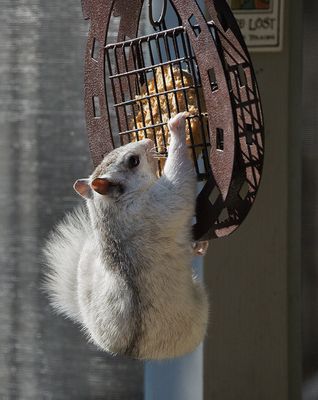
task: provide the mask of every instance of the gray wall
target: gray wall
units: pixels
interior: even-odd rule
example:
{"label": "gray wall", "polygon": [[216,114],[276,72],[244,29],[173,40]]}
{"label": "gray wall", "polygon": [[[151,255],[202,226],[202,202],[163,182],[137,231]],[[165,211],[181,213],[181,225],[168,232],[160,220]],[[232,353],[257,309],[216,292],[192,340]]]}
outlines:
{"label": "gray wall", "polygon": [[[306,381],[313,373],[318,372],[318,248],[317,244],[318,234],[318,170],[317,166],[318,158],[318,83],[317,75],[318,63],[318,49],[317,45],[318,37],[318,6],[317,1],[311,0],[307,0],[304,5],[304,56],[303,60],[304,72],[303,99],[303,127],[304,131],[303,154],[303,205],[302,209],[303,227],[303,236],[302,243],[303,253],[302,257],[303,265],[303,305],[304,371],[304,377]],[[316,393],[318,399],[318,387]]]}
{"label": "gray wall", "polygon": [[301,0],[285,1],[285,26],[284,49],[281,53],[253,54],[263,102],[266,128],[265,161],[263,180],[255,206],[242,227],[229,238],[212,242],[205,264],[205,278],[209,289],[212,307],[210,327],[205,349],[205,398],[216,400],[291,400],[300,398],[300,190],[300,145],[301,135],[300,124],[301,110],[301,25],[302,19]]}
{"label": "gray wall", "polygon": [[110,357],[88,344],[77,326],[59,316],[54,316],[46,298],[41,291],[42,268],[40,258],[40,252],[44,237],[64,213],[80,201],[71,188],[75,178],[87,175],[91,167],[87,148],[83,104],[83,59],[87,26],[82,17],[80,1],[58,0],[1,0],[0,27],[0,223],[1,230],[0,241],[0,399],[46,400],[83,399],[132,400],[143,399],[143,364],[129,360]]}

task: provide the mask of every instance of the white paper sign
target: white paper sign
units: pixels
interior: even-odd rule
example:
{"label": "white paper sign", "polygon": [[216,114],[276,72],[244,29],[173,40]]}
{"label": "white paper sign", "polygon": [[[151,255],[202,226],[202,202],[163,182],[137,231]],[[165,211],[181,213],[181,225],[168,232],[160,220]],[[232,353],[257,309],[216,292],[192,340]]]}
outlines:
{"label": "white paper sign", "polygon": [[236,18],[243,35],[246,43],[250,51],[281,51],[283,44],[283,0],[228,0],[229,3]]}

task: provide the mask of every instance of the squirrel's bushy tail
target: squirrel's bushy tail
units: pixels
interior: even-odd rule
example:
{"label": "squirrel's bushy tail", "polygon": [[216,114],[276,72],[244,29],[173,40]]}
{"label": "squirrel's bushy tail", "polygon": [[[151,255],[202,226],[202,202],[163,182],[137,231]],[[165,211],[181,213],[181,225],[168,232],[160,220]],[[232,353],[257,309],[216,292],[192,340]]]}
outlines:
{"label": "squirrel's bushy tail", "polygon": [[87,212],[85,208],[79,208],[66,216],[64,220],[54,229],[46,243],[43,251],[45,260],[46,268],[44,273],[45,277],[43,288],[49,296],[52,305],[56,311],[65,315],[74,320],[79,321],[79,307],[77,297],[77,273],[80,254],[88,234],[88,228],[90,225]]}

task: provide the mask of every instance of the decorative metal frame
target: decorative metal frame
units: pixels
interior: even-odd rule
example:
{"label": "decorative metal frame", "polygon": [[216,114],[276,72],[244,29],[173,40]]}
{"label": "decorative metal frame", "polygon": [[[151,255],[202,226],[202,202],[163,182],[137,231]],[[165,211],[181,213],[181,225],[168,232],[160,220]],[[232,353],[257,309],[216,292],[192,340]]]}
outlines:
{"label": "decorative metal frame", "polygon": [[[193,152],[198,179],[206,182],[197,198],[196,221],[193,227],[194,238],[204,240],[229,235],[242,223],[254,202],[261,178],[264,153],[264,131],[262,110],[258,88],[251,60],[239,28],[233,15],[225,0],[206,0],[204,13],[195,0],[164,0],[161,16],[155,21],[152,10],[152,0],[148,0],[149,10],[149,20],[154,32],[146,36],[137,36],[144,0],[82,0],[84,16],[90,23],[85,60],[85,108],[90,152],[95,166],[116,146],[130,141],[130,133],[138,133],[138,129],[129,129],[127,122],[127,107],[134,107],[140,85],[144,85],[149,71],[155,75],[154,69],[166,65],[179,65],[182,71],[182,63],[186,63],[192,76],[200,105],[198,90],[203,92],[207,113],[200,112],[195,116],[203,124],[208,120],[209,141],[201,143],[204,168],[202,172]],[[174,11],[178,21],[178,26],[167,29],[166,22],[167,3]],[[120,19],[117,37],[114,43],[109,43],[109,29],[113,17]],[[166,48],[165,58],[160,56],[160,48]],[[157,46],[156,62],[151,51]],[[146,45],[148,50],[146,63],[143,53]],[[120,135],[120,143],[116,143],[115,134]],[[152,127],[164,126],[165,121]],[[169,40],[172,45],[165,45]]]}

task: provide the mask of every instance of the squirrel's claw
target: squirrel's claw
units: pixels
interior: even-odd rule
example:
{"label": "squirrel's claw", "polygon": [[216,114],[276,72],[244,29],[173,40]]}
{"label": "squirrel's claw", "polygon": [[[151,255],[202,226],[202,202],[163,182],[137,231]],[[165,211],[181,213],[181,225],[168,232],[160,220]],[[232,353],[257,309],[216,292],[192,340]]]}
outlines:
{"label": "squirrel's claw", "polygon": [[189,112],[185,111],[186,112],[181,112],[179,113],[175,116],[170,119],[168,123],[169,130],[175,133],[179,132],[180,130],[184,131],[185,127],[185,122],[186,118],[190,117],[191,114]]}

